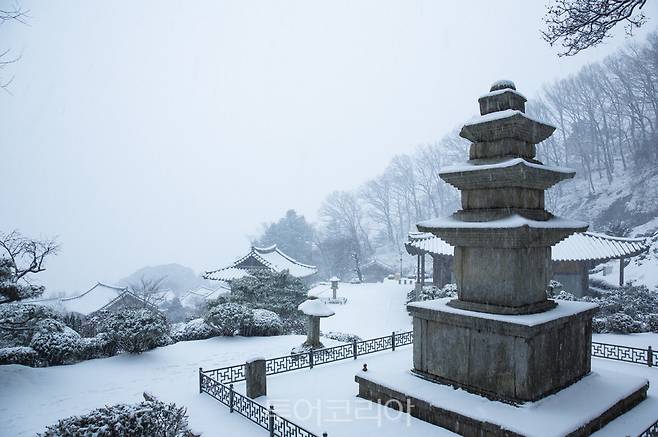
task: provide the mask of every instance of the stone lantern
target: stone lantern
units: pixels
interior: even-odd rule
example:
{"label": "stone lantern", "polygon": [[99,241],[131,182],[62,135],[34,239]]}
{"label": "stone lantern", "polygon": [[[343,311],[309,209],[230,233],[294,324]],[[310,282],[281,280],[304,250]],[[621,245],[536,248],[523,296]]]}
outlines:
{"label": "stone lantern", "polygon": [[335,276],[331,277],[333,278],[330,278],[332,293],[333,291],[333,299],[336,300],[337,298],[337,292],[339,280],[339,278]]}
{"label": "stone lantern", "polygon": [[323,318],[333,316],[335,313],[330,307],[318,299],[310,296],[309,299],[305,301],[298,306],[298,309],[308,316],[307,333],[307,339],[302,346],[303,349],[318,349],[324,347],[319,338],[320,336],[320,319]]}

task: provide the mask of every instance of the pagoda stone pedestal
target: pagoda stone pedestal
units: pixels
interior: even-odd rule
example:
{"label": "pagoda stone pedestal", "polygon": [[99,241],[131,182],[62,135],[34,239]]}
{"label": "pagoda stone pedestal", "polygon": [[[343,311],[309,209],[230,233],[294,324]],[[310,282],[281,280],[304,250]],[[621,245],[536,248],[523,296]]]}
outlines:
{"label": "pagoda stone pedestal", "polygon": [[[536,159],[536,145],[552,135],[555,128],[525,115],[525,99],[510,81],[501,81],[494,84],[489,92],[479,99],[481,116],[464,126],[459,134],[472,142],[469,153],[470,160],[464,165],[441,169],[441,178],[461,191],[461,209],[450,217],[431,220],[417,224],[418,231],[433,233],[454,247],[454,268],[458,298],[412,303],[407,307],[413,317],[414,339],[412,372],[430,384],[438,383],[450,385],[487,398],[512,404],[537,401],[570,386],[589,374],[591,362],[592,317],[597,308],[595,304],[574,302],[560,303],[547,299],[546,290],[551,274],[551,247],[573,233],[586,231],[587,223],[558,218],[545,210],[544,191],[557,183],[574,176],[574,170],[547,166]],[[373,400],[402,397],[368,380],[368,376],[357,376],[360,395]],[[646,383],[635,381],[633,387],[637,388],[623,405],[625,409],[646,397]],[[599,422],[599,426],[624,411],[615,404],[609,406]],[[475,419],[471,418],[474,435],[489,435],[484,425],[479,429]],[[414,415],[429,418],[433,413],[423,410]],[[419,400],[405,393],[406,400]],[[441,425],[440,420],[427,420]]]}
{"label": "pagoda stone pedestal", "polygon": [[448,384],[497,400],[515,403],[538,400],[575,382],[590,372],[591,359],[591,320],[596,308],[596,304],[569,302],[566,308],[556,308],[545,313],[528,316],[489,316],[480,312],[460,310],[453,307],[447,299],[409,304],[408,309],[413,317],[414,342],[413,347],[413,373],[432,381]]}

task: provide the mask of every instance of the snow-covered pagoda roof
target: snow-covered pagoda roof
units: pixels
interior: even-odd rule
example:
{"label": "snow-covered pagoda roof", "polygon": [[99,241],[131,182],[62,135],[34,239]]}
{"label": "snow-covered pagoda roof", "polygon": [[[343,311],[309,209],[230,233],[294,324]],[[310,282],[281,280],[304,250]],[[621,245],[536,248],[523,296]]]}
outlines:
{"label": "snow-covered pagoda roof", "polygon": [[[589,232],[575,233],[559,243],[552,248],[552,261],[603,261],[625,257],[630,257],[640,254],[648,249],[650,243],[644,238],[624,238]],[[409,232],[409,241],[405,244],[408,254],[417,255],[424,253],[435,255],[453,256],[454,251],[453,247],[438,237],[430,233],[420,232]]]}
{"label": "snow-covered pagoda roof", "polygon": [[214,280],[220,280],[228,282],[250,275],[250,271],[261,269],[267,269],[272,271],[279,272],[286,270],[293,276],[300,278],[305,278],[318,272],[316,266],[304,264],[287,255],[280,250],[275,244],[271,246],[262,248],[252,246],[249,253],[235,261],[232,265],[213,271],[206,272],[203,278]]}

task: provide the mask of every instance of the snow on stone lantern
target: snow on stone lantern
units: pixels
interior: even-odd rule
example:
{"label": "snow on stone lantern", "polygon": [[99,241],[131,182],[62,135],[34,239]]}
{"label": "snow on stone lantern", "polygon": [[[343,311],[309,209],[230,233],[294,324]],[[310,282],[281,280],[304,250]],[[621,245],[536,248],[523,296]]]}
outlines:
{"label": "snow on stone lantern", "polygon": [[339,280],[339,278],[335,276],[331,277],[333,278],[330,278],[332,293],[333,291],[333,299],[336,300],[337,298],[337,292]]}
{"label": "snow on stone lantern", "polygon": [[302,348],[307,350],[310,349],[318,349],[324,347],[319,338],[320,336],[320,319],[323,318],[332,316],[336,313],[331,308],[320,300],[314,297],[309,297],[309,299],[305,301],[298,306],[298,309],[308,316],[307,333],[307,340],[303,343]]}

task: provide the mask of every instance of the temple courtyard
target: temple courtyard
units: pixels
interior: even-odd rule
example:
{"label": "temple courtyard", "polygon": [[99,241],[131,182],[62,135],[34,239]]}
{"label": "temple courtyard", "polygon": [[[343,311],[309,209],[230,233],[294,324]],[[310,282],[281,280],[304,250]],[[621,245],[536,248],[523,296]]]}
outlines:
{"label": "temple courtyard", "polygon": [[[218,337],[206,340],[183,342],[135,355],[124,354],[111,358],[91,360],[72,365],[41,368],[7,365],[0,368],[0,436],[32,436],[60,418],[87,412],[95,408],[115,403],[141,401],[144,390],[187,408],[192,429],[206,437],[225,436],[266,436],[267,432],[239,415],[229,413],[228,409],[207,395],[198,393],[198,367],[210,368],[242,363],[257,354],[269,358],[286,354],[305,340],[305,336],[280,336],[276,337]],[[262,403],[272,402],[283,417],[294,417],[297,423],[316,433],[328,432],[330,436],[360,436],[376,431],[378,435],[455,435],[447,431],[392,410],[355,397],[358,390],[354,377],[366,362],[373,378],[384,369],[400,369],[401,378],[411,366],[412,347],[405,347],[348,360],[268,377],[268,396],[257,400]],[[340,284],[338,295],[348,298],[346,305],[331,305],[337,315],[322,321],[321,331],[338,331],[356,334],[365,339],[410,329],[410,319],[404,307],[409,286],[401,286],[390,281],[377,284]],[[593,358],[593,371],[598,374],[614,372],[620,375],[645,377],[650,383],[648,398],[632,410],[609,424],[595,435],[604,436],[636,435],[655,420],[658,409],[658,370],[640,365]],[[553,404],[552,414],[542,417],[533,416],[533,408],[524,407],[529,421],[560,426],[569,425],[574,399],[562,405],[558,399],[547,397],[540,402]],[[658,334],[595,335],[593,341],[658,348]],[[466,392],[461,399],[475,410],[488,410],[495,404],[501,418],[510,407],[483,400],[470,404]],[[583,409],[593,405],[598,397],[592,392],[589,397],[577,399]],[[337,342],[322,338],[324,346],[334,346]],[[542,428],[538,426],[536,435],[542,435]],[[544,426],[544,432],[555,432]]]}

